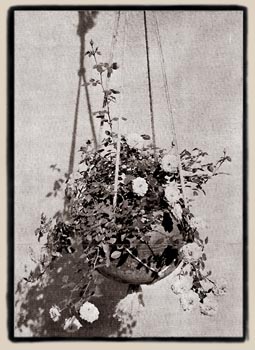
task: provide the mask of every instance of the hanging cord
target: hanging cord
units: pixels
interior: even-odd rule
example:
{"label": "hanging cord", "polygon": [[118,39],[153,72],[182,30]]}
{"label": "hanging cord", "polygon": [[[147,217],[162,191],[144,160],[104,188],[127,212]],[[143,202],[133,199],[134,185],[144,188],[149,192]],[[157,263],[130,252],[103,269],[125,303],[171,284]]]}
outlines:
{"label": "hanging cord", "polygon": [[[97,142],[96,138],[95,129],[92,117],[92,113],[90,100],[86,82],[85,70],[84,65],[85,43],[85,35],[88,29],[88,23],[86,20],[86,13],[83,11],[78,11],[79,20],[78,25],[77,33],[80,37],[80,66],[78,72],[79,77],[75,108],[73,128],[71,146],[69,159],[68,172],[68,176],[70,176],[74,169],[75,151],[77,131],[78,119],[80,100],[80,96],[82,81],[84,83],[87,102],[90,121],[93,136],[95,147],[97,147]],[[69,199],[65,196],[64,207],[64,212],[67,212]]]}
{"label": "hanging cord", "polygon": [[[76,139],[77,129],[78,119],[79,105],[80,99],[81,81],[81,76],[79,76],[78,86],[77,93],[75,109],[74,119],[72,137],[71,148],[70,153],[69,160],[68,173],[68,177],[72,173],[74,168],[75,151]],[[69,200],[67,197],[68,196],[65,196],[64,205],[64,212],[66,213],[67,211]]]}
{"label": "hanging cord", "polygon": [[78,87],[76,101],[74,119],[73,130],[72,134],[72,138],[70,154],[69,160],[68,175],[69,175],[73,172],[74,166],[75,151],[76,139],[77,129],[78,119],[79,105],[80,99],[81,81],[81,76],[79,76]]}
{"label": "hanging cord", "polygon": [[145,37],[146,49],[147,67],[148,87],[149,96],[150,112],[151,122],[152,138],[152,142],[154,153],[155,160],[157,158],[156,155],[156,142],[154,116],[153,110],[152,91],[151,83],[150,64],[149,52],[148,37],[147,22],[146,15],[146,11],[143,11],[144,19],[144,27]]}
{"label": "hanging cord", "polygon": [[[116,43],[117,43],[118,32],[119,28],[120,16],[120,11],[117,11],[115,18],[115,20],[113,34],[111,42],[109,58],[108,61],[109,65],[111,65],[113,60],[113,55]],[[104,125],[100,124],[99,133],[98,140],[99,138],[99,143],[101,143],[102,127]],[[110,77],[107,76],[106,78],[105,89],[107,90],[108,88]]]}
{"label": "hanging cord", "polygon": [[168,85],[166,72],[165,68],[165,64],[162,46],[161,43],[159,28],[157,16],[154,11],[153,13],[156,25],[156,31],[158,44],[160,51],[161,67],[163,75],[164,87],[167,103],[169,113],[170,117],[171,125],[173,133],[174,145],[176,148],[176,152],[179,159],[178,160],[178,166],[179,172],[182,191],[185,207],[187,207],[187,202],[185,193],[185,189],[184,178],[183,178],[181,162],[180,155],[178,149],[177,138],[174,124],[174,120],[171,106],[171,102],[170,97]]}
{"label": "hanging cord", "polygon": [[[114,209],[116,208],[117,200],[118,185],[119,181],[118,179],[119,175],[120,160],[121,142],[121,117],[120,115],[118,119],[117,140],[117,144],[116,159],[115,170],[114,191],[113,205]],[[121,107],[123,107],[123,102],[124,82],[124,76],[125,52],[127,35],[128,19],[128,12],[125,12],[124,33],[124,40],[122,53],[121,72],[121,103]]]}
{"label": "hanging cord", "polygon": [[95,128],[93,119],[92,114],[92,110],[89,96],[88,87],[86,79],[86,75],[84,66],[85,46],[85,35],[81,36],[81,50],[80,55],[81,57],[79,74],[82,78],[83,82],[83,85],[85,89],[85,95],[86,93],[88,111],[91,128],[95,149],[97,149],[97,140]]}

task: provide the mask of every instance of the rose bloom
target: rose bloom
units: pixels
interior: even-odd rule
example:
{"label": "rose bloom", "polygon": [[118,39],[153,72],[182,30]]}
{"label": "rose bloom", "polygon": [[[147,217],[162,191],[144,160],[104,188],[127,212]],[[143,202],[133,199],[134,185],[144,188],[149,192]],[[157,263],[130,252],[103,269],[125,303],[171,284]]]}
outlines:
{"label": "rose bloom", "polygon": [[210,293],[203,299],[203,303],[200,303],[200,310],[201,314],[208,316],[213,316],[217,313],[218,307],[218,305],[214,295],[212,294],[214,293]]}
{"label": "rose bloom", "polygon": [[142,149],[143,149],[145,144],[144,140],[139,134],[133,133],[131,134],[129,134],[126,138],[127,143],[131,148]]}
{"label": "rose bloom", "polygon": [[220,281],[215,284],[217,285],[213,287],[213,293],[217,296],[221,296],[227,293],[227,283],[225,279],[221,279]]}
{"label": "rose bloom", "polygon": [[193,282],[193,277],[188,275],[182,276],[184,275],[177,275],[175,276],[174,277],[171,286],[172,291],[176,294],[180,294],[188,291],[192,288]]}
{"label": "rose bloom", "polygon": [[51,319],[55,322],[57,322],[59,319],[61,315],[61,311],[59,307],[57,305],[53,305],[50,309],[49,311]]}
{"label": "rose bloom", "polygon": [[208,279],[204,279],[199,281],[204,291],[207,292],[211,289],[213,289],[213,286],[212,281],[211,283]]}
{"label": "rose bloom", "polygon": [[196,217],[192,217],[189,221],[189,226],[194,229],[204,229],[206,226],[205,222],[200,218]]}
{"label": "rose bloom", "polygon": [[180,303],[184,311],[190,311],[196,307],[197,307],[199,302],[199,298],[198,294],[193,291],[194,290],[190,290],[182,294],[181,295],[179,299],[180,301]]}
{"label": "rose bloom", "polygon": [[89,167],[85,162],[81,162],[83,163],[80,163],[78,167],[78,171],[79,173],[83,172],[87,172],[89,168]]}
{"label": "rose bloom", "polygon": [[132,181],[132,185],[134,193],[135,193],[140,196],[144,196],[146,193],[148,189],[148,185],[145,179],[140,177],[138,177]]}
{"label": "rose bloom", "polygon": [[183,211],[181,205],[177,203],[177,204],[174,205],[172,212],[176,219],[181,220],[182,220],[182,215]]}
{"label": "rose bloom", "polygon": [[67,319],[65,319],[64,330],[66,330],[68,332],[73,333],[80,329],[82,326],[81,324],[75,316],[73,316]]}
{"label": "rose bloom", "polygon": [[172,205],[178,201],[180,196],[180,192],[176,183],[175,182],[171,182],[165,189],[165,196],[169,204]]}
{"label": "rose bloom", "polygon": [[170,154],[166,155],[162,158],[161,165],[164,171],[166,172],[173,173],[177,172],[178,164],[178,159],[175,155],[171,155]]}
{"label": "rose bloom", "polygon": [[85,320],[90,323],[92,323],[98,319],[99,315],[99,311],[95,305],[89,302],[85,302],[81,307],[79,311],[80,313],[80,317],[84,320]]}
{"label": "rose bloom", "polygon": [[183,246],[180,251],[182,253],[183,257],[186,262],[196,262],[202,256],[203,252],[202,247],[200,247],[197,243],[193,242],[194,243],[189,243]]}

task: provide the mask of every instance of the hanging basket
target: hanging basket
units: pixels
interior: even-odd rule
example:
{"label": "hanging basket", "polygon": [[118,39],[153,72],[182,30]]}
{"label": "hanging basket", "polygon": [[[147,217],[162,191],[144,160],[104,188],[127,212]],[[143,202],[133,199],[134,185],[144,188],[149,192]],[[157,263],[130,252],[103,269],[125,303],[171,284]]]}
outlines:
{"label": "hanging basket", "polygon": [[123,266],[118,267],[116,262],[111,264],[109,267],[102,267],[97,270],[104,276],[111,279],[122,283],[138,285],[145,284],[150,284],[154,283],[171,274],[176,268],[175,262],[165,268],[164,272],[158,276],[153,276],[153,273],[146,268],[142,266],[138,271],[138,264],[140,264],[130,257],[129,257]]}
{"label": "hanging basket", "polygon": [[[171,274],[175,270],[179,263],[178,254],[178,249],[172,249],[168,246],[166,241],[162,242],[164,243],[159,244],[155,243],[150,245],[143,244],[139,244],[136,248],[137,248],[137,256],[128,255],[128,253],[126,253],[127,258],[126,258],[125,262],[120,265],[120,260],[117,261],[113,260],[108,267],[106,266],[99,268],[98,271],[104,276],[119,282],[124,283],[136,285],[145,284],[150,284],[154,283]],[[157,272],[156,268],[154,271],[145,263],[149,260],[147,259],[152,255],[152,251],[155,256],[163,258],[166,256],[168,258],[164,264]],[[159,241],[162,237],[160,234],[156,234]],[[174,231],[178,230],[176,226]]]}

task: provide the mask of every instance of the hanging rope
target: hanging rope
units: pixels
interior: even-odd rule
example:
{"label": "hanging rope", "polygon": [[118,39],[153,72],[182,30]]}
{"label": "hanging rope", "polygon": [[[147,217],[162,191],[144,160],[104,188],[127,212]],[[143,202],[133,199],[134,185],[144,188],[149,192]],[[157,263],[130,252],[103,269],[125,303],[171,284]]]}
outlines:
{"label": "hanging rope", "polygon": [[156,25],[156,31],[158,44],[160,51],[161,68],[162,70],[164,85],[164,89],[166,97],[168,109],[169,112],[171,125],[173,133],[174,145],[176,148],[176,152],[179,159],[178,160],[178,166],[181,185],[184,203],[186,208],[187,204],[185,190],[184,178],[183,178],[181,162],[180,155],[178,149],[177,138],[174,124],[174,120],[171,105],[170,95],[168,85],[166,72],[165,68],[165,64],[162,46],[161,43],[159,28],[157,16],[153,11],[154,18]]}
{"label": "hanging rope", "polygon": [[[92,15],[88,15],[86,11],[78,11],[79,20],[78,25],[77,33],[80,37],[80,65],[78,73],[79,78],[76,99],[74,118],[72,137],[68,169],[68,177],[72,173],[74,169],[75,151],[77,130],[79,109],[80,101],[80,94],[81,90],[82,82],[84,83],[88,109],[90,122],[94,141],[95,147],[97,147],[97,143],[94,124],[92,117],[92,113],[90,100],[86,82],[85,70],[84,66],[85,44],[85,34],[93,25]],[[68,203],[69,201],[67,197],[65,197],[64,210],[67,214]]]}
{"label": "hanging rope", "polygon": [[69,161],[68,174],[70,175],[73,171],[74,166],[75,150],[76,141],[77,127],[78,121],[79,103],[80,99],[81,81],[81,76],[79,76],[78,86],[77,93],[75,109],[74,120],[72,136],[71,148],[70,153]]}
{"label": "hanging rope", "polygon": [[[117,140],[117,145],[116,158],[115,171],[114,190],[113,207],[116,208],[117,200],[118,185],[119,181],[118,179],[119,175],[120,160],[121,142],[121,117],[120,115],[118,119]],[[124,71],[125,55],[126,41],[127,35],[128,17],[128,13],[126,10],[125,14],[124,31],[124,40],[122,53],[121,72],[121,101],[120,105],[123,107],[123,102],[124,82]]]}
{"label": "hanging rope", "polygon": [[147,67],[148,87],[149,96],[150,112],[151,121],[152,137],[152,143],[154,152],[155,160],[156,158],[156,139],[155,132],[154,115],[153,110],[152,91],[151,83],[150,64],[149,52],[148,37],[147,22],[146,15],[146,11],[143,11],[144,19],[144,27],[145,37],[146,49]]}

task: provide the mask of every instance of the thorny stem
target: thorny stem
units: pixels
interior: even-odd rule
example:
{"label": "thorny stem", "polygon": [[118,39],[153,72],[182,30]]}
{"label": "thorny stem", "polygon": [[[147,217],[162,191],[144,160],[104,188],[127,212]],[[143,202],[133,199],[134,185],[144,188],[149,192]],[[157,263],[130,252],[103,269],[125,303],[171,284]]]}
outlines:
{"label": "thorny stem", "polygon": [[[103,74],[102,72],[98,72],[100,76],[100,83],[102,90],[102,91],[104,95],[103,100],[103,105],[106,98],[107,108],[107,114],[109,121],[109,125],[112,132],[112,121],[110,115],[110,111],[109,106],[108,99],[106,95],[106,91],[107,92],[104,86],[102,74]],[[93,47],[93,43],[90,43],[92,48],[92,54],[94,58],[96,65],[98,65],[98,60],[97,62],[96,54]]]}
{"label": "thorny stem", "polygon": [[[60,310],[62,311],[69,307],[70,304],[73,298],[72,297],[74,292],[77,291],[76,287],[80,285],[80,284],[84,279],[84,278],[88,276],[83,276],[79,282],[78,281],[72,290],[70,294],[70,296],[67,302],[66,301],[66,306],[62,309]],[[89,280],[85,289],[83,293],[83,295],[85,295],[91,282],[91,280]],[[80,300],[83,298],[78,299]]]}

